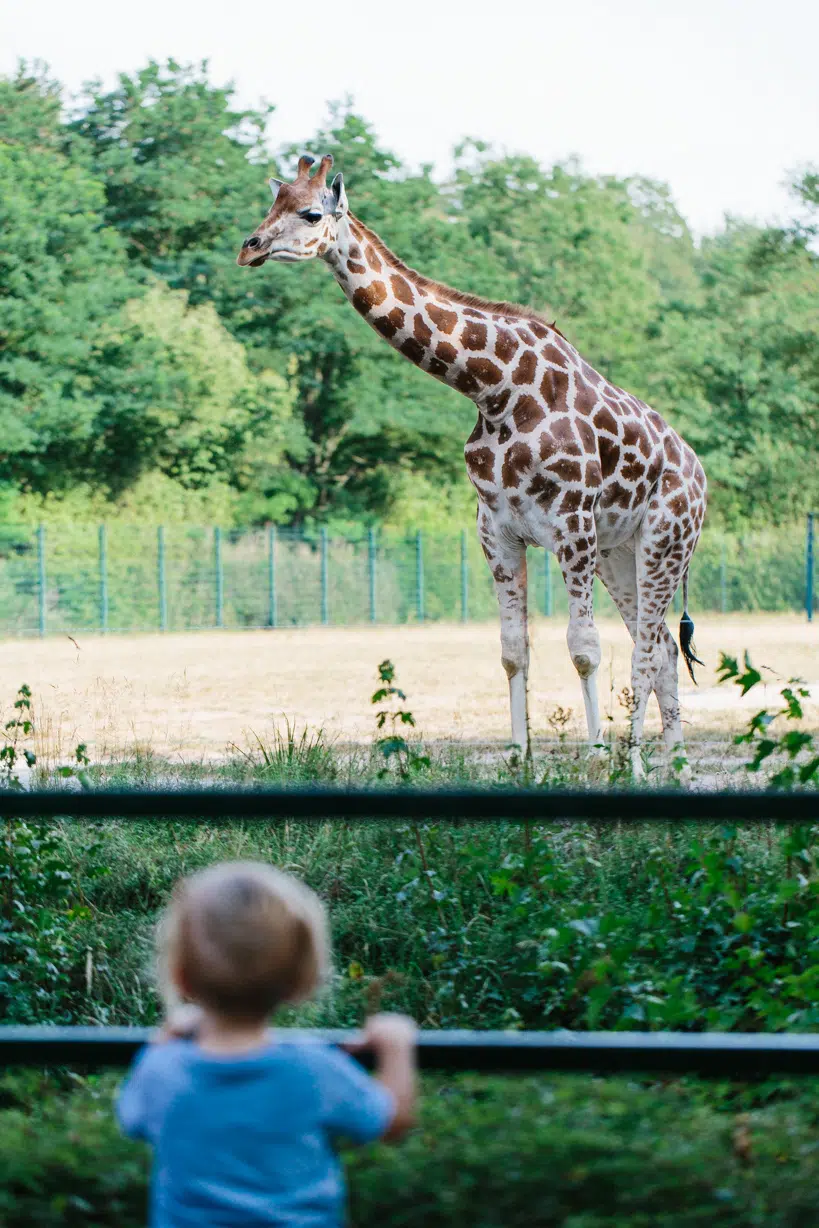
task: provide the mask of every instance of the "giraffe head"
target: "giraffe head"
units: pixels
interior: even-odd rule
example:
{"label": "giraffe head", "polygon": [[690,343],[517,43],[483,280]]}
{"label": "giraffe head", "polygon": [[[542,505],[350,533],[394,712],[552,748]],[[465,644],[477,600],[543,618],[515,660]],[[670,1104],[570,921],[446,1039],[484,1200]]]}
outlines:
{"label": "giraffe head", "polygon": [[318,169],[311,178],[309,171],[315,159],[305,154],[299,159],[297,176],[291,184],[272,178],[268,180],[275,200],[264,220],[242,245],[236,261],[241,266],[259,267],[269,259],[287,263],[301,262],[325,253],[335,240],[340,219],[347,213],[347,202],[341,174],[337,174],[329,187],[326,181],[328,171],[334,162],[329,153],[321,159]]}

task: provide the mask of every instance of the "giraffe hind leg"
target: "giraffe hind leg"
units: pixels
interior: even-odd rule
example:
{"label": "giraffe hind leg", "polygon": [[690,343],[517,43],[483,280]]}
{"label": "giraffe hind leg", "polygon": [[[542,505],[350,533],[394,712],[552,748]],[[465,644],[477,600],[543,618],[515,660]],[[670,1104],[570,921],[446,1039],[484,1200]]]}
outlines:
{"label": "giraffe hind leg", "polygon": [[[612,549],[598,559],[598,575],[618,609],[633,641],[636,645],[638,625],[638,601],[637,566],[634,546],[629,544]],[[660,646],[664,655],[660,661],[653,689],[660,709],[664,741],[668,754],[679,753],[683,740],[677,686],[678,648],[670,631],[663,621],[660,628]]]}

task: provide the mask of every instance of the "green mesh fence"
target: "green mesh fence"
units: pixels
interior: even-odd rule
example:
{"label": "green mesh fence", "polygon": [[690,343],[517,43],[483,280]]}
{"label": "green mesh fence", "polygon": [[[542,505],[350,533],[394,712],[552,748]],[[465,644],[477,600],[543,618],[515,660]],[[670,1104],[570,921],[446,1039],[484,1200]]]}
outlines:
{"label": "green mesh fence", "polygon": [[[0,636],[107,631],[111,632],[383,623],[495,618],[497,610],[493,584],[473,530],[403,534],[363,529],[345,537],[280,529],[230,530],[199,526],[160,527],[118,524],[39,528],[0,524]],[[806,591],[805,539],[798,527],[739,537],[706,532],[696,552],[690,575],[692,611],[803,611]],[[530,607],[543,615],[567,616],[566,591],[554,558],[537,549],[529,552]],[[595,608],[602,617],[616,612],[608,596],[598,583]]]}

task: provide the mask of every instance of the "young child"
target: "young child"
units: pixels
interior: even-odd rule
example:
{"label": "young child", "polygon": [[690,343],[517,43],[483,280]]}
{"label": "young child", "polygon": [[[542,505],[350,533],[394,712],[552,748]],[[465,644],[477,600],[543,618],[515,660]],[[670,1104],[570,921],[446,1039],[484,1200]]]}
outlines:
{"label": "young child", "polygon": [[[265,864],[237,862],[207,868],[178,884],[160,930],[160,964],[169,1019],[158,1040],[139,1054],[122,1089],[117,1108],[120,1124],[127,1135],[149,1141],[154,1149],[150,1221],[153,1228],[251,1228],[260,1224],[291,1228],[339,1228],[344,1216],[344,1186],[332,1143],[340,1135],[357,1142],[399,1138],[412,1125],[415,1095],[415,1026],[406,1016],[383,1015],[370,1018],[358,1049],[370,1048],[376,1059],[374,1079],[348,1055],[302,1035],[268,1031],[267,1018],[279,1006],[309,999],[328,971],[329,955],[325,915],[319,899],[301,883]],[[195,1005],[179,1009],[181,998]]]}

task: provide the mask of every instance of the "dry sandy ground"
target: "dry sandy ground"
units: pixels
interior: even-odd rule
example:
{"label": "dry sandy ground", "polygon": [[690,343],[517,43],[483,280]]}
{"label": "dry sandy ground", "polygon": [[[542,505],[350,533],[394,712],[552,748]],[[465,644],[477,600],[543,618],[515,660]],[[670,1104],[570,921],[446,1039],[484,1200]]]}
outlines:
{"label": "dry sandy ground", "polygon": [[[148,747],[157,755],[186,759],[221,757],[230,743],[244,743],[252,730],[262,734],[285,716],[344,740],[371,739],[375,727],[370,697],[375,687],[377,663],[392,658],[421,732],[428,738],[507,741],[506,682],[500,665],[498,626],[487,624],[363,628],[316,628],[254,632],[222,632],[81,638],[77,645],[67,637],[0,642],[0,697],[7,712],[18,686],[25,681],[34,691],[40,736],[53,754],[66,755],[79,740],[87,742],[96,760]],[[797,675],[813,684],[819,701],[819,623],[811,626],[797,616],[699,616],[696,647],[707,665],[698,688],[682,683],[683,712],[691,734],[734,730],[762,703],[758,690],[741,703],[736,687],[714,685],[719,650],[739,655],[747,649],[756,665],[769,667],[783,677]],[[548,721],[558,706],[573,711],[568,733],[581,733],[582,701],[565,643],[565,625],[557,620],[538,620],[532,626],[531,710],[533,735],[554,733]],[[600,679],[603,709],[622,725],[625,713],[616,696],[629,681],[630,640],[621,624],[601,623],[603,651]]]}

